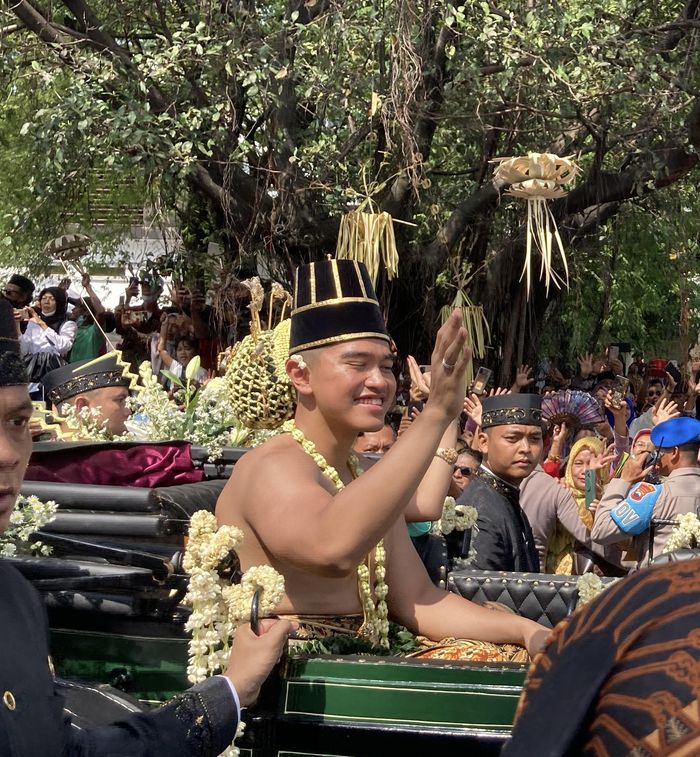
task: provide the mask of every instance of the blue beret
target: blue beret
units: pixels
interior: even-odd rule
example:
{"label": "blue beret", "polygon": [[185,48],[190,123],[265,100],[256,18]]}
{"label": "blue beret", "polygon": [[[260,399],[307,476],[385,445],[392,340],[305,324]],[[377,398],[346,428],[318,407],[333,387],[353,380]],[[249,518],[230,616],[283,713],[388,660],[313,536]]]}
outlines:
{"label": "blue beret", "polygon": [[700,421],[694,418],[688,417],[680,417],[670,419],[661,423],[654,427],[651,433],[651,441],[656,447],[663,448],[667,448],[700,441]]}

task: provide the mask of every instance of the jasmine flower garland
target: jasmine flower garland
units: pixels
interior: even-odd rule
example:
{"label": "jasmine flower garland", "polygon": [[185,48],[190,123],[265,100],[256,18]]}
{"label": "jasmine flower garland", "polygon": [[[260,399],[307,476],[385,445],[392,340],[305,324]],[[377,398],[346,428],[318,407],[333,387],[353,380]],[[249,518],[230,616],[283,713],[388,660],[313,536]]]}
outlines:
{"label": "jasmine flower garland", "polygon": [[0,534],[0,557],[12,557],[20,554],[37,554],[45,556],[51,554],[52,548],[37,541],[31,542],[30,537],[34,532],[53,520],[58,507],[54,501],[43,502],[33,495],[27,497],[20,495],[17,499],[15,507],[10,517],[10,524],[4,533]]}
{"label": "jasmine flower garland", "polygon": [[[260,614],[266,614],[274,610],[284,594],[284,581],[282,576],[270,566],[255,566],[246,571],[239,585],[231,585],[219,576],[219,568],[231,554],[239,549],[243,539],[243,532],[235,526],[218,526],[215,516],[208,511],[200,510],[192,514],[183,566],[190,576],[185,602],[191,605],[192,611],[184,627],[190,632],[188,678],[193,684],[218,673],[226,667],[230,653],[231,642],[236,626],[250,621],[251,602],[255,591],[261,589]],[[233,744],[219,757],[236,757],[240,752]],[[243,723],[239,723],[235,739],[243,733]]]}
{"label": "jasmine flower garland", "polygon": [[[374,549],[374,565],[375,583],[374,598],[372,594],[370,571],[372,556],[368,555],[367,562],[360,564],[357,569],[359,593],[365,621],[359,632],[376,645],[388,648],[389,644],[388,637],[389,630],[388,611],[386,600],[388,589],[385,578],[386,573],[385,564],[386,554],[382,539]],[[336,469],[327,462],[311,440],[307,439],[303,433],[296,425],[292,419],[281,426],[282,433],[289,433],[302,448],[314,461],[322,472],[334,485],[339,492],[343,489],[344,485]],[[362,471],[358,458],[352,454],[347,461],[354,478],[358,477]]]}
{"label": "jasmine flower garland", "polygon": [[694,512],[682,514],[678,519],[678,524],[673,528],[662,552],[666,553],[685,548],[697,548],[700,544],[700,521]]}

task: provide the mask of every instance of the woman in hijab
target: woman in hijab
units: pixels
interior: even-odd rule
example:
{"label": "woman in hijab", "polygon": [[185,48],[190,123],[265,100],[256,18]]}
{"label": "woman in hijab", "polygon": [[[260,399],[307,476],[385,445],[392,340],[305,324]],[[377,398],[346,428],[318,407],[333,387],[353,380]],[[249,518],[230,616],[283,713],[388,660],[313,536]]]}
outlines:
{"label": "woman in hijab", "polygon": [[[606,450],[603,441],[595,437],[591,436],[582,438],[575,442],[570,452],[565,472],[564,480],[577,505],[580,519],[587,528],[592,528],[595,507],[604,487],[610,480],[610,464],[614,456]],[[545,560],[545,572],[563,575],[569,575],[573,573],[574,538],[558,524],[554,534],[549,544]],[[596,470],[596,498],[591,509],[586,507],[585,486],[586,470]]]}
{"label": "woman in hijab", "polygon": [[46,287],[39,293],[39,310],[29,306],[21,311],[21,319],[27,322],[27,327],[20,339],[22,355],[32,384],[37,384],[47,372],[65,364],[67,355],[71,349],[76,335],[76,323],[67,317],[67,292],[61,287]]}

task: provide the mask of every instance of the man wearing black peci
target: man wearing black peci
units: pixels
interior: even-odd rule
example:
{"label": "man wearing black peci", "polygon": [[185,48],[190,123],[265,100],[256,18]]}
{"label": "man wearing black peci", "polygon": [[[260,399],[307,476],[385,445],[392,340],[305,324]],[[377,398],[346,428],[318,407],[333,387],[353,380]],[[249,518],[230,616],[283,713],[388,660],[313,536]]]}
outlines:
{"label": "man wearing black peci", "polygon": [[530,524],[519,503],[519,485],[535,468],[541,457],[543,442],[541,419],[541,397],[533,394],[506,394],[482,399],[482,422],[478,440],[484,459],[475,479],[466,486],[458,500],[459,504],[471,505],[478,510],[478,520],[471,539],[477,555],[471,564],[481,569],[526,572],[539,572],[539,561]]}

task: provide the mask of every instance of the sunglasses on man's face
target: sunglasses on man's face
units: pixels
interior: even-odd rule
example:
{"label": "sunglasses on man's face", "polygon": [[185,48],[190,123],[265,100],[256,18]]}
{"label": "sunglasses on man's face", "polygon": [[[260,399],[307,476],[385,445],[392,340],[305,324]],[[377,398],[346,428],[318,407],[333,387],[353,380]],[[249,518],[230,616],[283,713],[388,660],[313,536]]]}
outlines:
{"label": "sunglasses on man's face", "polygon": [[464,477],[469,477],[475,473],[475,469],[470,467],[458,466],[454,466],[454,473],[458,472]]}
{"label": "sunglasses on man's face", "polygon": [[661,396],[662,392],[660,391],[649,391],[648,394],[649,397],[657,397]]}

